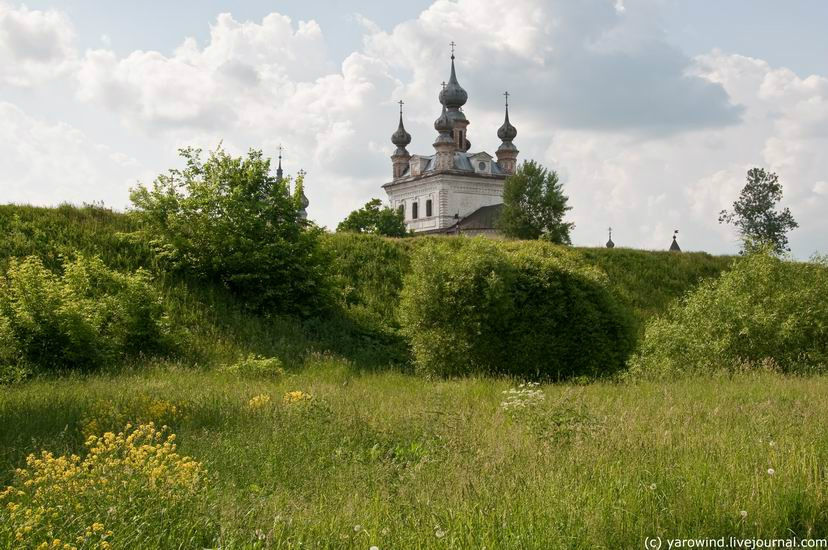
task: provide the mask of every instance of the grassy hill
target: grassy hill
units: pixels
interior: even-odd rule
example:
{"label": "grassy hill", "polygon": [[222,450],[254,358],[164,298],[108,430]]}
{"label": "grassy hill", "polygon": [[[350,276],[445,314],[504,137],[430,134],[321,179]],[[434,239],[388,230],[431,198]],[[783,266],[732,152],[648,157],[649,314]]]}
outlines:
{"label": "grassy hill", "polygon": [[[399,295],[413,249],[424,246],[436,238],[388,239],[362,235],[336,234],[326,236],[325,245],[333,259],[334,274],[349,314],[332,316],[326,319],[300,320],[273,315],[255,316],[241,308],[224,289],[170,275],[158,269],[149,245],[129,235],[138,228],[130,216],[94,206],[46,208],[6,205],[0,208],[0,269],[13,257],[36,255],[49,267],[59,268],[61,256],[71,258],[79,253],[100,256],[109,267],[121,270],[133,270],[143,266],[153,272],[168,304],[175,323],[185,328],[193,342],[190,354],[177,360],[183,364],[206,366],[222,364],[249,353],[280,357],[289,367],[300,367],[308,356],[320,353],[333,353],[347,358],[358,368],[374,368],[405,363],[404,345],[394,333]],[[642,326],[646,319],[664,310],[669,302],[692,288],[703,278],[716,276],[731,265],[732,258],[698,253],[677,254],[626,249],[570,248],[587,263],[596,265],[607,273],[612,288]],[[466,239],[457,239],[458,247]],[[549,245],[553,255],[557,248]]]}
{"label": "grassy hill", "polygon": [[[398,335],[397,306],[412,253],[431,239],[394,240],[355,235],[325,236],[344,309],[323,319],[298,319],[271,314],[251,315],[225,289],[158,270],[150,247],[128,234],[137,228],[131,217],[98,208],[0,206],[0,267],[12,257],[35,254],[53,268],[79,252],[98,255],[111,267],[130,271],[142,266],[153,271],[173,322],[184,331],[186,346],[171,358],[139,358],[97,373],[38,379],[0,388],[0,484],[26,488],[15,468],[26,468],[37,482],[50,488],[41,500],[20,497],[20,507],[0,502],[0,547],[36,547],[59,536],[27,518],[48,513],[78,548],[164,548],[516,548],[640,548],[648,537],[669,539],[730,536],[771,538],[814,537],[828,532],[828,492],[824,491],[828,446],[820,421],[828,412],[826,376],[788,377],[769,372],[688,378],[676,381],[563,383],[520,387],[520,381],[490,377],[432,381],[408,374],[406,342]],[[565,251],[604,271],[615,294],[641,324],[702,280],[727,270],[733,258],[700,254],[576,248]],[[87,452],[88,437],[125,430],[126,423],[168,425],[185,460],[158,441],[148,447],[111,436],[108,451]],[[286,373],[246,376],[221,369],[251,353],[282,359]],[[107,486],[133,483],[135,498],[106,500]],[[167,453],[166,468],[141,469],[148,453]],[[96,468],[94,478],[72,467],[74,453]],[[111,465],[133,460],[127,474]],[[43,450],[54,454],[45,458],[25,458]],[[466,239],[455,239],[450,246],[465,247]],[[0,490],[0,499],[19,498]],[[565,252],[550,245],[549,254]]]}

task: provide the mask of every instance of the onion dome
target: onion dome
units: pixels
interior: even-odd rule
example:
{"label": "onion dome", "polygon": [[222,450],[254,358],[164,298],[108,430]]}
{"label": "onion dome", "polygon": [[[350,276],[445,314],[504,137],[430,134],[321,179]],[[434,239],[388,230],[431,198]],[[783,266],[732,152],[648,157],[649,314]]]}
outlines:
{"label": "onion dome", "polygon": [[615,243],[613,242],[611,237],[612,233],[612,229],[610,227],[609,229],[609,238],[606,244],[606,248],[613,248],[615,247]]}
{"label": "onion dome", "polygon": [[452,120],[448,115],[445,104],[443,104],[442,112],[440,116],[435,120],[434,127],[441,135],[446,135],[448,136],[454,127]]}
{"label": "onion dome", "polygon": [[458,109],[464,105],[468,99],[468,94],[460,85],[457,79],[454,62],[455,57],[452,52],[451,61],[451,72],[449,81],[445,88],[440,93],[439,98],[440,102],[450,109]]}
{"label": "onion dome", "polygon": [[412,139],[410,134],[405,130],[403,122],[402,113],[402,105],[400,111],[400,116],[398,128],[391,136],[391,142],[399,148],[405,148],[409,143],[410,145]]}
{"label": "onion dome", "polygon": [[503,124],[498,130],[497,134],[498,138],[505,142],[509,142],[515,139],[517,135],[517,131],[515,127],[511,124],[509,119],[508,102],[508,92],[506,92],[506,98],[507,96],[505,111],[505,119]]}

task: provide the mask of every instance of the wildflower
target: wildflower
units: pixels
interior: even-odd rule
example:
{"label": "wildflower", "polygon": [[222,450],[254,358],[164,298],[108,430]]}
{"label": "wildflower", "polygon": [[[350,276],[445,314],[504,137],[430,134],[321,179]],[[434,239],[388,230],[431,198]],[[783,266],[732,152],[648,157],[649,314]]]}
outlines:
{"label": "wildflower", "polygon": [[376,545],[369,547],[369,550],[379,550],[379,549]]}
{"label": "wildflower", "polygon": [[744,519],[746,518],[748,514],[747,511],[743,510],[741,510],[740,513],[741,518]]}
{"label": "wildflower", "polygon": [[441,529],[439,529],[439,528],[435,530],[435,536],[438,538],[442,538],[444,537],[446,533]]}
{"label": "wildflower", "polygon": [[248,408],[253,410],[257,410],[263,408],[269,404],[271,400],[270,395],[266,394],[260,394],[253,397],[249,400],[247,404]]}
{"label": "wildflower", "polygon": [[771,440],[772,441],[768,441],[770,442],[768,443],[770,447],[775,447],[776,444],[775,441]]}
{"label": "wildflower", "polygon": [[311,395],[303,391],[299,390],[291,391],[284,394],[283,399],[284,404],[291,404],[304,401],[309,401],[313,398]]}
{"label": "wildflower", "polygon": [[362,526],[358,524],[354,526],[353,530],[358,533],[359,532],[362,530]]}
{"label": "wildflower", "polygon": [[651,489],[649,490],[655,491],[657,487],[655,483],[652,483],[649,488]]}
{"label": "wildflower", "polygon": [[769,468],[767,471],[768,475],[774,476],[773,475],[775,474],[775,470],[773,468]]}

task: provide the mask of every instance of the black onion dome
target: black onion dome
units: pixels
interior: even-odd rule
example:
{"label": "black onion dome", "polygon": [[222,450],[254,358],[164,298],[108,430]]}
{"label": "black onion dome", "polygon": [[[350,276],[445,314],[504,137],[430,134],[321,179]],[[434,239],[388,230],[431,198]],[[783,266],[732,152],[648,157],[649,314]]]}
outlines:
{"label": "black onion dome", "polygon": [[440,116],[435,120],[434,127],[440,134],[449,134],[452,130],[454,126],[452,121],[447,112],[445,103],[443,105],[442,112]]}
{"label": "black onion dome", "polygon": [[468,94],[460,85],[457,79],[456,74],[454,60],[455,58],[453,54],[451,60],[451,73],[449,81],[444,90],[440,93],[439,98],[440,102],[450,109],[456,109],[462,107],[468,101]]}
{"label": "black onion dome", "polygon": [[398,129],[392,134],[391,138],[391,142],[396,146],[400,148],[404,148],[411,143],[412,139],[410,134],[406,131],[404,127],[402,118],[402,114],[400,114],[400,117]]}
{"label": "black onion dome", "polygon": [[505,119],[503,124],[498,130],[497,134],[498,138],[504,141],[512,141],[517,135],[517,131],[515,127],[510,123],[508,109],[507,105],[506,110]]}

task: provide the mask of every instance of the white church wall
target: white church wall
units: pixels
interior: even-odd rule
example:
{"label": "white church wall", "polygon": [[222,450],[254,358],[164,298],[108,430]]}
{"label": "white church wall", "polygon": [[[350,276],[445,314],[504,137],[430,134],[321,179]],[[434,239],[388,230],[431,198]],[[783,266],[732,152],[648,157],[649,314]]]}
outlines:
{"label": "white church wall", "polygon": [[[443,173],[408,181],[400,182],[386,188],[391,205],[396,208],[403,204],[405,211],[405,221],[408,228],[416,232],[445,228],[454,224],[457,220],[456,215],[462,218],[467,216],[482,207],[502,203],[503,179],[494,177],[488,178]],[[412,204],[418,203],[418,219],[412,218]],[[426,200],[432,200],[432,215],[427,217]]]}

